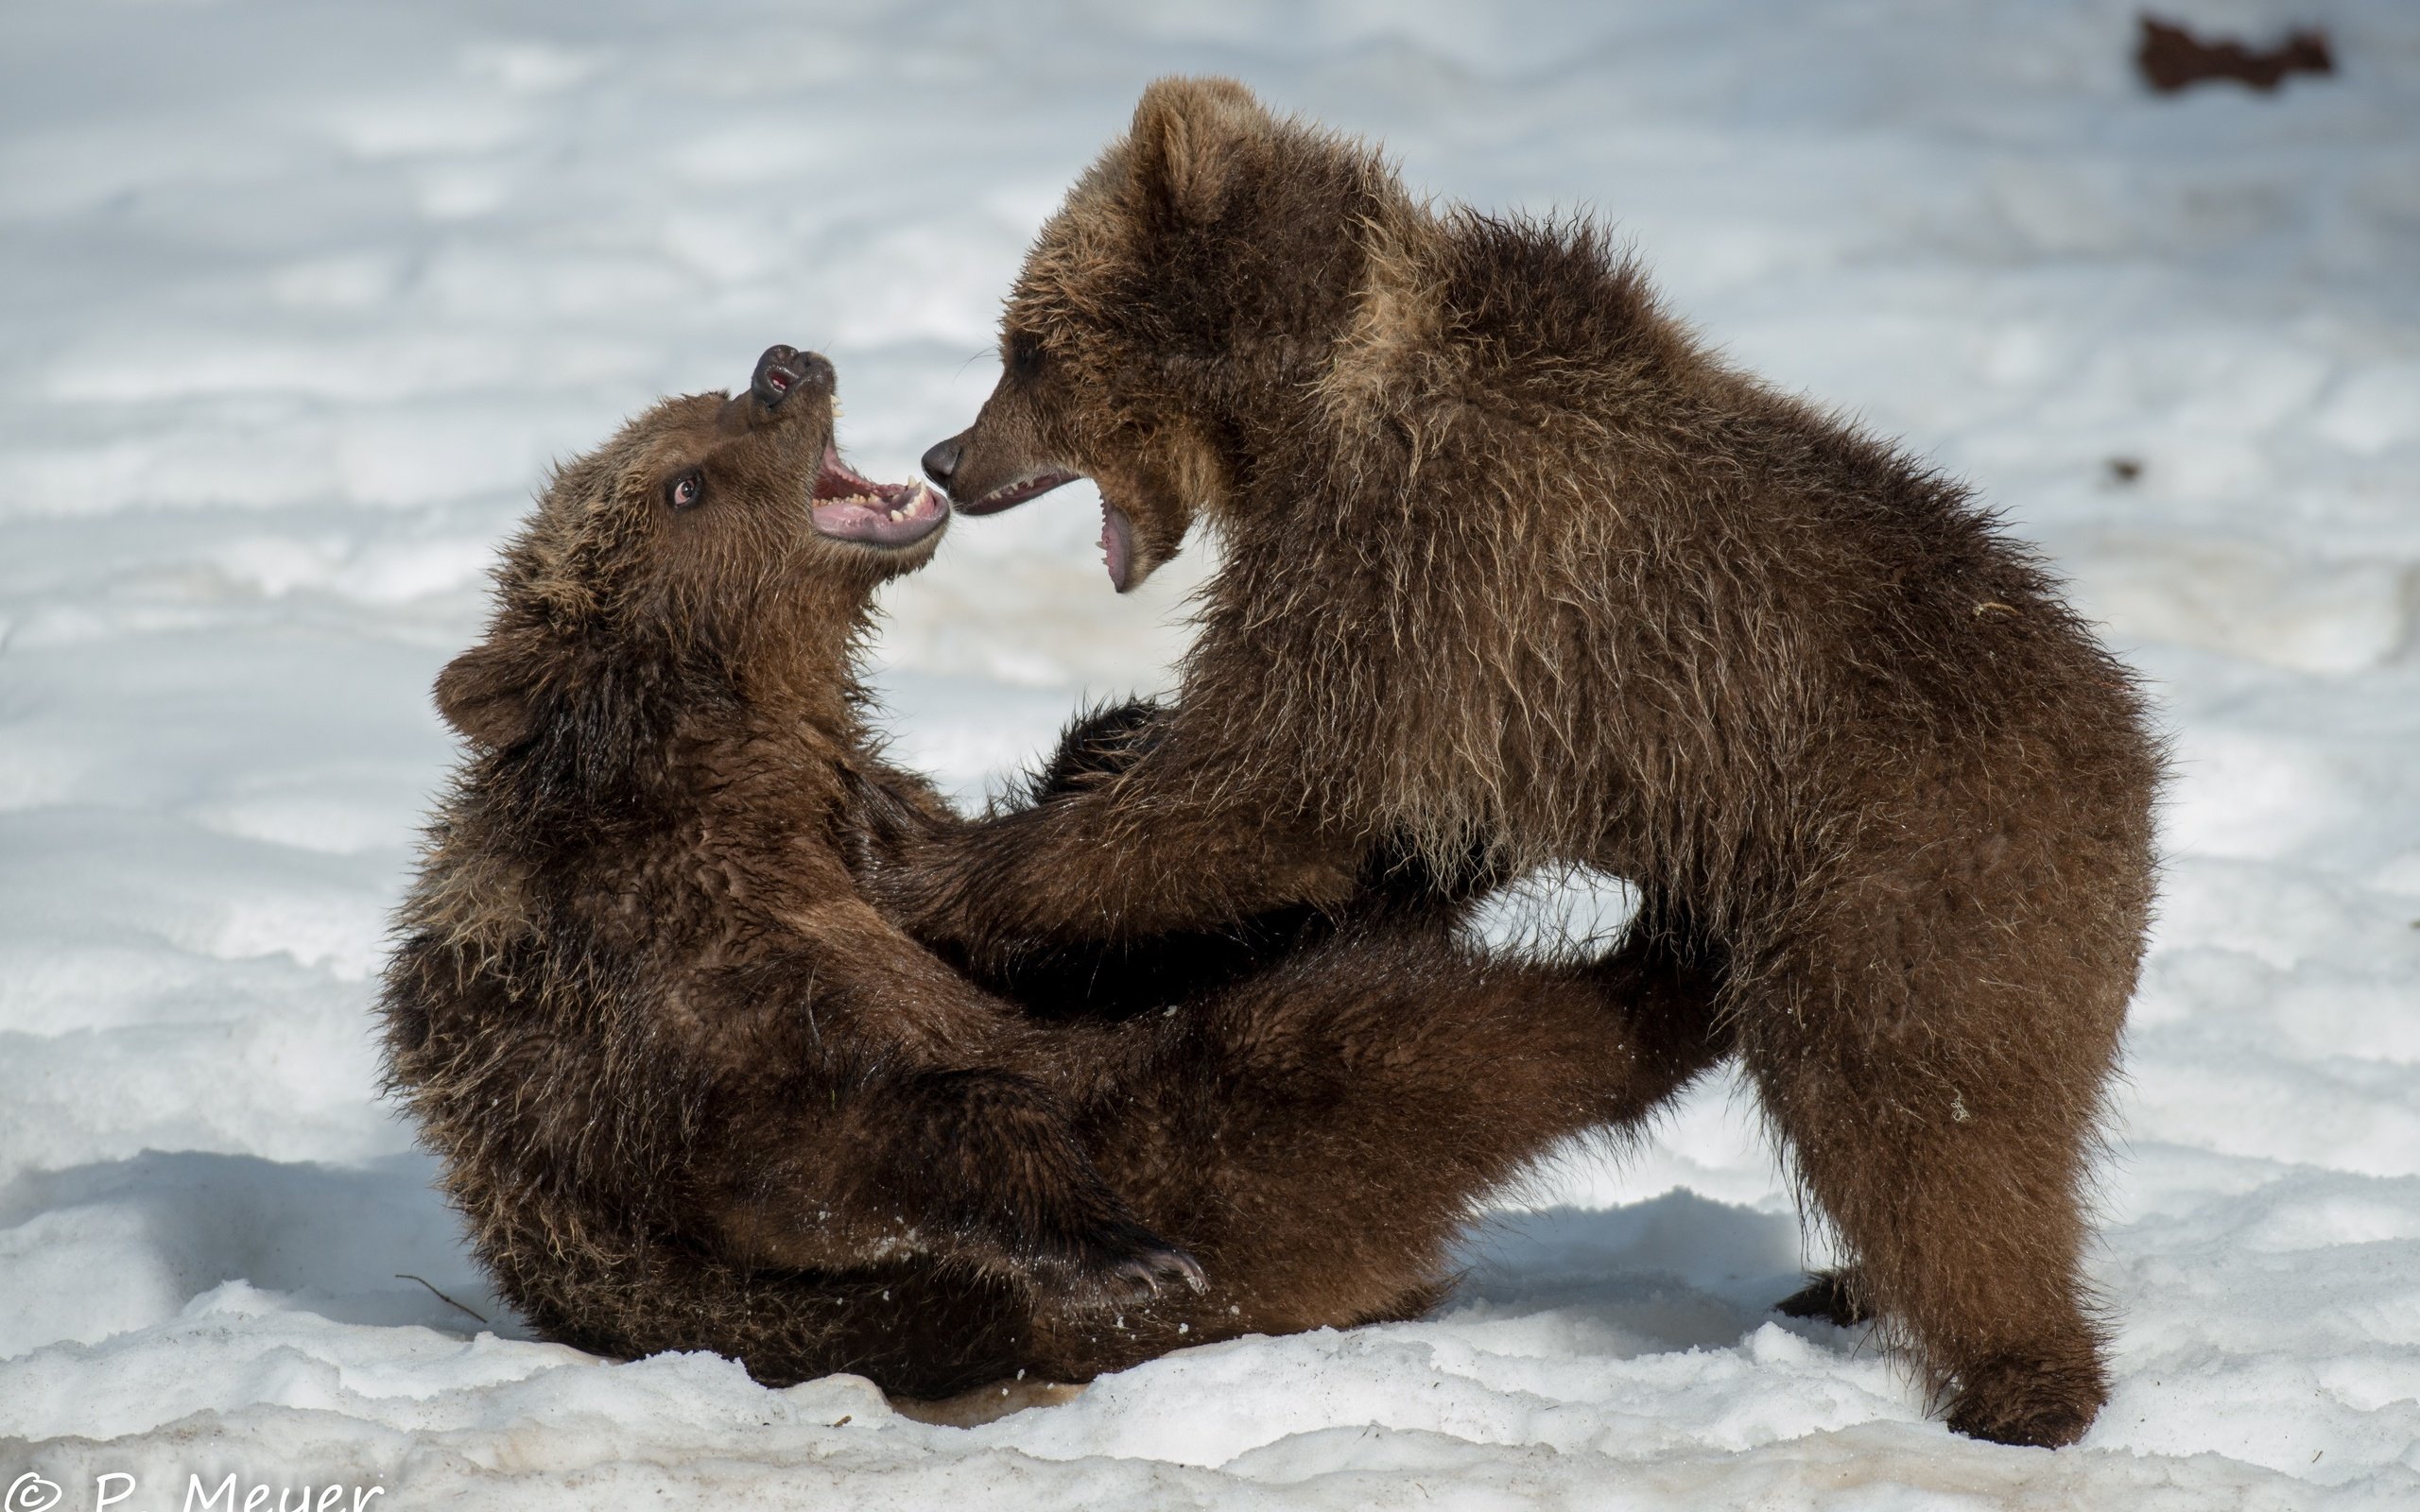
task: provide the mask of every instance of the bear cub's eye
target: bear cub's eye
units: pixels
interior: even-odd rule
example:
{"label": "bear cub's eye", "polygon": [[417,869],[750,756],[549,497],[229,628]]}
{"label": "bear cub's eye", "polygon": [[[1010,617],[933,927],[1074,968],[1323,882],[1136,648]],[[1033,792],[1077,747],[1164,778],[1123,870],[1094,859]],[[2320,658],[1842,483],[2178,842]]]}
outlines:
{"label": "bear cub's eye", "polygon": [[1019,379],[1029,379],[1038,372],[1043,363],[1044,353],[1040,343],[1029,335],[1018,334],[1011,336],[1009,343],[1008,365],[1011,373]]}
{"label": "bear cub's eye", "polygon": [[666,504],[675,510],[683,510],[694,507],[702,497],[704,483],[701,472],[693,470],[669,479],[665,486],[665,496]]}

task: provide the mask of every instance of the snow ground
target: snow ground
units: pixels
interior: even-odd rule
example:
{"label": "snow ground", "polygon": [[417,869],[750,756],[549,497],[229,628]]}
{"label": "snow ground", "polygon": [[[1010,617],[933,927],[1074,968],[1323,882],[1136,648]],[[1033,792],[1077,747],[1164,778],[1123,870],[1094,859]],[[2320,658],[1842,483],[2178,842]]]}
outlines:
{"label": "snow ground", "polygon": [[[2256,35],[2312,18],[2334,30],[2344,72],[2266,98],[2224,87],[2152,101],[2129,77],[2130,4],[1563,5],[1487,16],[1452,5],[947,7],[443,3],[407,7],[88,2],[0,14],[0,1478],[24,1512],[59,1486],[64,1508],[182,1506],[188,1483],[386,1488],[386,1506],[848,1505],[2381,1508],[2420,1506],[2420,12],[2394,0],[2223,0],[2172,9]],[[657,390],[733,385],[769,340],[811,342],[838,361],[856,460],[891,476],[968,417],[992,380],[988,324],[1027,236],[1152,74],[1231,70],[1281,104],[1387,138],[1419,183],[1493,206],[1597,205],[1636,238],[1678,306],[1751,365],[1851,409],[1984,484],[2160,688],[2178,745],[2167,904],[2136,1013],[2096,1270],[2116,1310],[2118,1397],[2083,1446],[2050,1455],[1952,1439],[1858,1336],[1771,1317],[1799,1262],[1793,1211],[1744,1106],[1717,1088],[1630,1160],[1567,1160],[1476,1243],[1473,1284],[1434,1322],[1204,1349],[1104,1382],[1078,1402],[961,1432],[907,1422],[849,1379],[769,1393],[706,1356],[610,1366],[519,1337],[468,1266],[407,1133],[375,1099],[366,1008],[418,814],[449,756],[424,690],[478,620],[486,558],[549,457],[582,448]],[[933,570],[896,588],[885,658],[904,752],[967,794],[1040,744],[1077,697],[1159,679],[1186,575],[1125,602],[1101,582],[1082,500],[959,525]],[[421,1277],[496,1321],[489,1331],[397,1273]]]}

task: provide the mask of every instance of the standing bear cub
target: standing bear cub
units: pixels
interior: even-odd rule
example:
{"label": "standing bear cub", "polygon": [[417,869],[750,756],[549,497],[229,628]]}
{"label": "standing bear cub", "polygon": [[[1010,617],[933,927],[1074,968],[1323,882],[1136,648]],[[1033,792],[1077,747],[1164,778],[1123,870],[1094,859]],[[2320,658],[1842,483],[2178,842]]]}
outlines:
{"label": "standing bear cub", "polygon": [[[490,632],[440,678],[441,712],[471,743],[402,911],[383,1003],[388,1064],[501,1292],[544,1335],[614,1355],[711,1349],[777,1383],[846,1369],[908,1397],[938,1398],[1012,1378],[1078,1382],[1189,1343],[1417,1315],[1443,1292],[1455,1234],[1488,1192],[1562,1139],[1636,1120],[1700,1068],[1704,987],[1642,962],[1496,965],[1451,945],[1424,913],[1374,892],[1333,921],[1255,926],[1267,959],[1171,940],[1157,992],[1100,990],[1063,956],[1065,1001],[1014,1002],[962,977],[896,927],[861,891],[852,868],[880,828],[954,822],[925,784],[880,761],[856,669],[879,585],[925,562],[948,521],[939,494],[864,480],[832,448],[833,369],[817,354],[772,347],[745,392],[668,400],[560,472],[501,563]],[[1123,759],[1131,713],[1085,726],[1039,785],[1074,790]]]}
{"label": "standing bear cub", "polygon": [[1129,132],[1082,176],[1030,250],[1002,320],[1003,376],[973,426],[925,459],[965,514],[1009,507],[1081,475],[1099,486],[1108,576],[1121,593],[1145,579],[1202,521],[1224,544],[1178,690],[1148,749],[1114,777],[968,833],[903,838],[879,886],[914,931],[968,961],[1342,900],[1374,849],[1408,839],[1434,877],[1582,863],[1629,878],[1641,896],[1631,952],[1697,964],[1735,1045],[1806,1191],[1853,1261],[1785,1305],[1846,1320],[1876,1316],[1909,1347],[1963,1434],[2052,1446],[2080,1436],[2107,1396],[2100,1339],[2078,1267],[2087,1227],[2078,1198],[2140,957],[2153,888],[2152,804],[2162,762],[2132,679],[2062,602],[2053,580],[1956,482],[1720,361],[1658,307],[1644,276],[1592,227],[1430,208],[1367,146],[1269,112],[1232,81],[1171,79],[1146,92]]}

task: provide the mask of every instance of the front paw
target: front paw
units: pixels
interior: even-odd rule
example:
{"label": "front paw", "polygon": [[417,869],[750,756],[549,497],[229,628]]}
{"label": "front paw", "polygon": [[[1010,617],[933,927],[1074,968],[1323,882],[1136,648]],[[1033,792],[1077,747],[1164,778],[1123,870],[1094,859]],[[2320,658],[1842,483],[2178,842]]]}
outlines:
{"label": "front paw", "polygon": [[2092,1425],[2108,1396],[2107,1379],[2088,1344],[2043,1352],[2019,1350],[1989,1358],[1959,1369],[1959,1387],[1947,1417],[1947,1427],[1961,1435],[2022,1447],[2058,1448],[2076,1442]]}
{"label": "front paw", "polygon": [[1208,1279],[1201,1265],[1188,1253],[1136,1226],[1117,1224],[1072,1244],[1039,1267],[1043,1286],[1068,1303],[1081,1308],[1103,1308],[1142,1303],[1181,1288],[1198,1295],[1208,1291]]}
{"label": "front paw", "polygon": [[1121,704],[1096,706],[1063,730],[1058,749],[1027,783],[1023,806],[1028,807],[1096,785],[1128,769],[1160,741],[1165,731],[1164,711],[1149,700],[1133,699]]}

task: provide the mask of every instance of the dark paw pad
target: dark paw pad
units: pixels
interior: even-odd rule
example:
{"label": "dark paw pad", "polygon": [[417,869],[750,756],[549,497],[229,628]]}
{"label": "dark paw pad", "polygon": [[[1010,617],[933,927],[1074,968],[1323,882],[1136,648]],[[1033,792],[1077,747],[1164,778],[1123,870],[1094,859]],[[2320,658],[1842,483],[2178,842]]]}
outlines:
{"label": "dark paw pad", "polygon": [[1961,1371],[1959,1386],[1946,1421],[1960,1435],[2010,1445],[2054,1448],[2073,1443],[2090,1427],[2107,1396],[2105,1379],[2097,1363],[2088,1358],[2079,1362],[2055,1362],[2030,1355],[2009,1354],[1991,1358]]}

